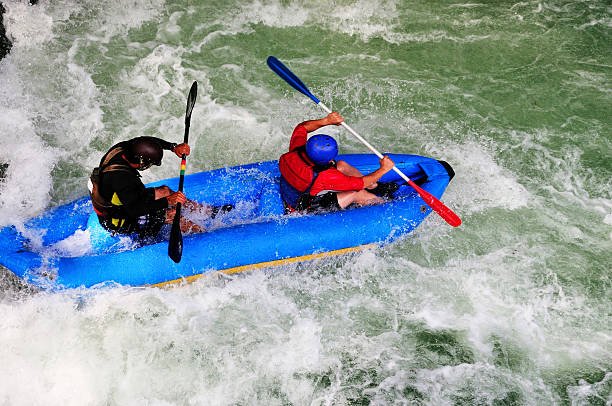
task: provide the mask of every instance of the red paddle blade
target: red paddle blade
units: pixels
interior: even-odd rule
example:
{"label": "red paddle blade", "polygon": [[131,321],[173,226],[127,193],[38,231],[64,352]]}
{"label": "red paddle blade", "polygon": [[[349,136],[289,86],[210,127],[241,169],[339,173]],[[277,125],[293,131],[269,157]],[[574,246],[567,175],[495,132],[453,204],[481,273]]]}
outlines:
{"label": "red paddle blade", "polygon": [[416,190],[424,201],[438,214],[449,224],[454,227],[458,227],[462,222],[460,218],[451,210],[441,202],[434,196],[424,190],[410,180],[408,183]]}

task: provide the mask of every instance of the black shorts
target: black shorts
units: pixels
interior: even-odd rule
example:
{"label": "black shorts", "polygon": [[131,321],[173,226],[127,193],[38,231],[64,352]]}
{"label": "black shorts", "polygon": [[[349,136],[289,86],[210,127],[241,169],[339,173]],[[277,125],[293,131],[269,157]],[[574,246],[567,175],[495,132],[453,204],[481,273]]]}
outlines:
{"label": "black shorts", "polygon": [[108,231],[118,234],[126,235],[137,234],[137,239],[144,239],[153,238],[157,236],[165,222],[166,216],[166,209],[161,209],[151,213],[147,214],[134,219],[128,219],[119,227],[113,225],[111,219],[102,217],[99,216],[100,224]]}
{"label": "black shorts", "polygon": [[310,213],[327,212],[342,210],[338,202],[337,196],[337,192],[327,192],[326,194],[314,196],[311,202],[310,206],[306,211]]}
{"label": "black shorts", "polygon": [[157,236],[165,222],[166,216],[166,209],[162,209],[155,212],[139,217],[136,221],[136,227],[134,232],[138,234],[139,239],[153,238]]}

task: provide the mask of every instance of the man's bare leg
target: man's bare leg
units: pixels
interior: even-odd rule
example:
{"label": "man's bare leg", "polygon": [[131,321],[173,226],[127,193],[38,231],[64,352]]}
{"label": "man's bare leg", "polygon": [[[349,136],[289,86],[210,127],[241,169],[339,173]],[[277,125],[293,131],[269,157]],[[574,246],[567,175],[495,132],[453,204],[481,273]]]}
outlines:
{"label": "man's bare leg", "polygon": [[[204,228],[192,222],[181,215],[180,222],[180,228],[183,233],[191,234],[204,232],[205,230]],[[173,223],[176,212],[176,208],[167,208],[165,222],[171,224]]]}
{"label": "man's bare leg", "polygon": [[339,206],[343,209],[354,203],[361,205],[370,205],[379,204],[385,202],[384,200],[377,196],[364,189],[363,190],[357,191],[337,192],[337,198]]}

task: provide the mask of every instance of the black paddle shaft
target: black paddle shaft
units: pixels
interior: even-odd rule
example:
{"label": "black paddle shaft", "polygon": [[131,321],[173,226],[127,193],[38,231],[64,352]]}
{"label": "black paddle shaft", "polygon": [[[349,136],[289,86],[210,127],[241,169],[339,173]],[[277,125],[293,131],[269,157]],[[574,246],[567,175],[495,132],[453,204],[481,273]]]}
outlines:
{"label": "black paddle shaft", "polygon": [[[168,253],[170,257],[174,262],[179,263],[182,257],[183,241],[180,227],[181,207],[181,203],[177,203],[176,207],[176,211],[171,231],[168,249]],[[187,102],[185,121],[184,143],[188,143],[191,116],[197,95],[197,82],[194,81],[190,90]],[[184,179],[186,164],[186,155],[182,153],[180,175],[178,191],[183,191]]]}
{"label": "black paddle shaft", "polygon": [[[191,116],[193,108],[194,107],[197,95],[197,82],[194,81],[191,87],[188,98],[187,103],[185,119],[184,143],[187,144],[188,143],[190,124]],[[182,156],[180,177],[179,184],[179,191],[183,191],[184,178],[185,170],[186,156],[184,153]]]}

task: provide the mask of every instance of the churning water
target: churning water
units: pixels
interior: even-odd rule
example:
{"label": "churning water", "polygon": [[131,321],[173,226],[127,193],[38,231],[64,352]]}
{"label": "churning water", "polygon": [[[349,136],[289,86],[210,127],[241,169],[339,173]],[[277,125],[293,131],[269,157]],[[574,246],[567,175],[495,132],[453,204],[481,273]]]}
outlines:
{"label": "churning water", "polygon": [[[21,288],[3,271],[0,288],[0,405],[330,405],[373,404],[474,405],[612,405],[612,7],[607,0],[494,1],[489,2],[349,0],[327,1],[260,0],[256,1],[69,0],[41,2],[35,6],[6,0],[4,21],[14,47],[0,63],[0,226],[15,224],[85,194],[88,173],[112,143],[144,134],[178,142],[182,139],[185,99],[192,80],[199,81],[199,96],[191,121],[189,172],[273,159],[285,152],[292,128],[299,122],[324,115],[310,101],[287,86],[264,63],[269,54],[277,56],[304,80],[312,91],[374,145],[385,152],[414,153],[448,161],[458,173],[442,200],[462,217],[464,224],[455,230],[433,214],[410,236],[389,246],[345,257],[230,277],[210,278],[170,290],[122,287],[42,294]],[[147,172],[145,182],[178,175],[178,162],[167,157],[163,166]],[[343,153],[368,152],[358,142],[335,127]]]}

